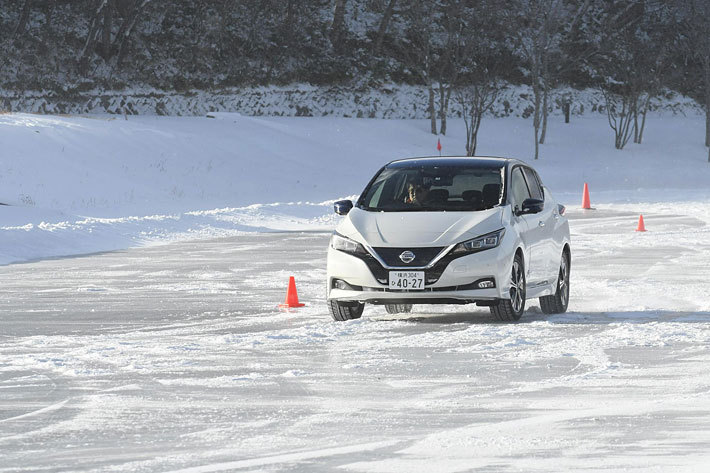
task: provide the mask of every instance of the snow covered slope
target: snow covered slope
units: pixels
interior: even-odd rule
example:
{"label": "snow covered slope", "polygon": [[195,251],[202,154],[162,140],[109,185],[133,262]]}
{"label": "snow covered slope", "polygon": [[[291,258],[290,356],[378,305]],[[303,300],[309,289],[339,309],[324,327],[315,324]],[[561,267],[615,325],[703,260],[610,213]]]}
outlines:
{"label": "snow covered slope", "polygon": [[[267,229],[296,230],[331,228],[335,219],[331,210],[333,200],[358,194],[377,169],[392,159],[435,154],[436,137],[429,133],[426,120],[388,120],[333,118],[258,118],[218,113],[211,117],[172,117],[46,116],[23,114],[0,115],[0,203],[10,204],[0,207],[0,264],[48,257],[108,250],[162,241]],[[708,200],[710,175],[706,149],[702,144],[704,121],[701,117],[650,117],[642,145],[629,144],[623,152],[613,149],[613,137],[604,117],[581,117],[566,125],[554,117],[539,161],[534,164],[548,187],[562,200],[576,206],[583,182],[591,184],[593,205],[602,202],[663,202],[667,200]],[[529,119],[487,119],[481,127],[479,155],[513,156],[527,161],[531,155],[532,128]],[[440,137],[445,155],[463,154],[466,133],[461,120],[450,120],[448,136]]]}

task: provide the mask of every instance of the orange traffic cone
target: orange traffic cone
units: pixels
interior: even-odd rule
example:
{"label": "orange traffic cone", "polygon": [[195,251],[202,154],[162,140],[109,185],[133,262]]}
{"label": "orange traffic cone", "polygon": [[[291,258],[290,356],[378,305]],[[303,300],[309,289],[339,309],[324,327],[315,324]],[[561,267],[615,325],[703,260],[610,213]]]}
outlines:
{"label": "orange traffic cone", "polygon": [[290,276],[288,288],[286,298],[284,303],[279,305],[280,308],[289,308],[302,307],[306,305],[302,303],[299,303],[295,281],[295,277]]}
{"label": "orange traffic cone", "polygon": [[637,228],[636,231],[639,232],[646,232],[645,226],[644,224],[644,220],[642,215],[640,215]]}
{"label": "orange traffic cone", "polygon": [[588,184],[584,182],[582,209],[591,209],[590,201]]}

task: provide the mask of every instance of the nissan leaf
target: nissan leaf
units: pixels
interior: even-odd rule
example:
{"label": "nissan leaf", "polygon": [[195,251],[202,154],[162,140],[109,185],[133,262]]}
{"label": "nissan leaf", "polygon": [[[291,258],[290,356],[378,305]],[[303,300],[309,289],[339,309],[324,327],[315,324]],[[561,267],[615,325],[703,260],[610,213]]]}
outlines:
{"label": "nissan leaf", "polygon": [[388,313],[408,313],[415,304],[474,304],[488,307],[495,318],[502,321],[518,321],[523,314],[528,299],[538,298],[541,309],[546,314],[566,312],[569,302],[571,255],[569,226],[564,207],[555,200],[534,169],[525,163],[514,159],[479,157],[428,157],[405,159],[391,162],[378,171],[355,202],[344,200],[334,203],[335,212],[343,216],[330,240],[327,256],[327,303],[332,317],[339,321],[361,318],[365,304],[384,305]]}

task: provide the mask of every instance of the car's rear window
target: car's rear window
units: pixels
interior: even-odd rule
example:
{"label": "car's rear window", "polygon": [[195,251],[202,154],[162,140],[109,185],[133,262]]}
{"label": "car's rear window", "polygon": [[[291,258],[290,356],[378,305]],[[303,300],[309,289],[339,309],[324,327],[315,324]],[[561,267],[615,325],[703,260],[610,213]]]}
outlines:
{"label": "car's rear window", "polygon": [[499,167],[437,166],[423,166],[401,167],[384,168],[376,177],[362,195],[358,203],[361,208],[372,211],[474,211],[487,209],[499,204],[502,193],[502,180],[503,170]]}

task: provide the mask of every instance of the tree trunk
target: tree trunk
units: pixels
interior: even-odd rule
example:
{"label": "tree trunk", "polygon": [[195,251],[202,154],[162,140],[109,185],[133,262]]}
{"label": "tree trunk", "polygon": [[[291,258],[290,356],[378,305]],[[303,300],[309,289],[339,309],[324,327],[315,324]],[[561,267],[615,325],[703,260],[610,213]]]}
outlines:
{"label": "tree trunk", "polygon": [[536,161],[539,157],[539,135],[541,116],[540,118],[541,110],[541,103],[540,90],[539,86],[533,88],[535,104],[534,110],[533,123],[534,130],[535,150],[534,158]]}
{"label": "tree trunk", "polygon": [[113,20],[113,13],[114,7],[113,0],[108,0],[106,5],[104,9],[103,24],[102,29],[102,50],[105,60],[108,60],[110,58],[111,50],[111,36]]}
{"label": "tree trunk", "polygon": [[51,34],[51,27],[52,19],[56,2],[56,0],[48,0],[46,4],[45,15],[45,22],[43,26],[43,34],[45,42],[47,42]]}
{"label": "tree trunk", "polygon": [[449,99],[450,99],[451,87],[447,87],[440,82],[439,84],[440,102],[440,111],[439,113],[441,122],[440,129],[440,135],[446,135],[447,127],[447,119]]}
{"label": "tree trunk", "polygon": [[[465,92],[461,91],[457,94],[461,107],[462,113],[462,117],[464,121],[466,130],[466,156],[473,156],[470,154],[471,146],[471,133],[472,112],[469,116],[469,109],[467,103],[467,97]],[[471,122],[469,122],[469,117],[471,117]]]}
{"label": "tree trunk", "polygon": [[546,82],[544,89],[543,95],[542,116],[542,128],[539,143],[544,144],[546,138],[546,134],[548,118],[548,104],[549,88]]}
{"label": "tree trunk", "polygon": [[430,82],[428,86],[429,92],[429,104],[428,108],[430,117],[431,125],[431,133],[437,136],[437,128],[435,104],[434,96],[435,94],[432,82]]}
{"label": "tree trunk", "polygon": [[97,0],[95,3],[96,7],[93,14],[87,37],[79,57],[79,69],[81,74],[83,75],[87,73],[89,62],[89,57],[93,50],[95,39],[97,34],[99,19],[106,2],[106,0]]}
{"label": "tree trunk", "polygon": [[442,120],[442,134],[446,135],[447,125],[446,127],[447,122],[448,108],[451,95],[452,86],[449,86],[446,93],[444,111],[445,113]]}
{"label": "tree trunk", "polygon": [[133,29],[143,9],[152,0],[142,0],[139,4],[135,6],[133,11],[129,18],[131,19],[126,23],[125,28],[122,26],[123,31],[120,38],[116,38],[120,43],[117,61],[117,66],[120,66],[128,53],[129,40]]}
{"label": "tree trunk", "polygon": [[566,102],[563,104],[563,108],[564,118],[566,124],[570,123],[570,103]]}
{"label": "tree trunk", "polygon": [[344,33],[344,20],[346,0],[335,0],[335,5],[333,19],[331,26],[330,36],[331,42],[336,50],[340,50]]}
{"label": "tree trunk", "polygon": [[704,76],[705,98],[706,124],[705,146],[710,146],[710,54],[705,56],[703,61]]}
{"label": "tree trunk", "polygon": [[385,35],[390,21],[392,17],[396,0],[389,0],[388,4],[384,12],[379,26],[375,44],[374,49],[374,53],[376,56],[380,52]]}
{"label": "tree trunk", "polygon": [[481,124],[484,111],[483,109],[483,105],[479,103],[475,107],[476,113],[475,120],[473,128],[473,134],[471,154],[468,156],[475,156],[477,147],[477,137]]}
{"label": "tree trunk", "polygon": [[31,0],[25,0],[18,23],[12,37],[16,38],[20,36],[24,31],[29,17],[31,2]]}
{"label": "tree trunk", "polygon": [[633,114],[634,118],[634,143],[641,143],[641,140],[639,136],[641,131],[639,127],[639,114],[638,99],[633,104],[633,108],[631,113]]}
{"label": "tree trunk", "polygon": [[646,119],[647,113],[649,106],[651,97],[650,93],[649,93],[646,98],[645,102],[644,103],[644,107],[642,113],[642,121],[640,127],[638,139],[638,144],[642,143],[643,134],[645,126]]}
{"label": "tree trunk", "polygon": [[632,112],[634,105],[638,100],[638,96],[626,96],[622,98],[622,111],[620,115],[618,132],[617,130],[615,144],[617,149],[622,150],[628,142],[630,137],[631,129]]}

